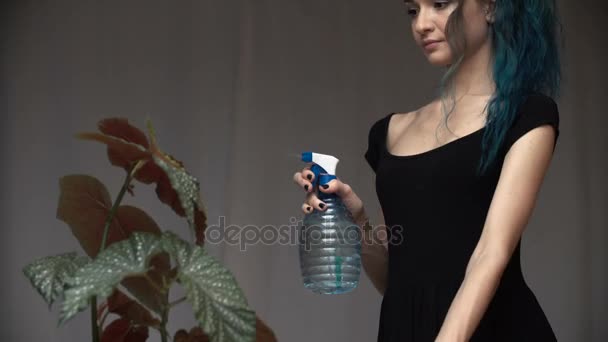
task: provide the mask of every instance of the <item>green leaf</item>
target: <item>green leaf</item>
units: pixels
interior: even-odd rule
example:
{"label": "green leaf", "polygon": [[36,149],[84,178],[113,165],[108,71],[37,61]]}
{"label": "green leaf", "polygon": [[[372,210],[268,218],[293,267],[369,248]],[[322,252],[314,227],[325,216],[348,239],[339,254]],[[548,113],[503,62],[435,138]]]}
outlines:
{"label": "green leaf", "polygon": [[190,228],[193,235],[196,235],[197,229],[195,219],[195,215],[198,209],[203,207],[200,198],[200,186],[198,180],[187,172],[183,167],[174,165],[155,155],[153,155],[154,163],[162,169],[166,174],[173,189],[176,193],[183,209]]}
{"label": "green leaf", "polygon": [[62,295],[63,295],[67,279],[76,272],[76,270],[84,265],[88,262],[87,258],[78,256],[76,252],[71,252],[58,255],[41,258],[36,260],[23,268],[24,275],[29,279],[32,284],[48,304],[50,309],[54,301]]}
{"label": "green leaf", "polygon": [[113,244],[103,251],[90,263],[79,269],[68,281],[69,288],[65,292],[65,298],[60,316],[60,325],[80,311],[86,309],[92,296],[97,296],[105,298],[112,294],[115,287],[126,277],[138,275],[142,275],[148,271],[148,262],[153,256],[161,251],[161,239],[156,234],[140,232],[133,232],[130,238]]}
{"label": "green leaf", "polygon": [[192,305],[195,317],[203,329],[209,336],[211,341],[229,342],[234,341],[254,341],[256,332],[256,316],[254,311],[249,308],[245,297],[236,280],[230,271],[209,255],[199,246],[193,246],[182,240],[172,233],[165,232],[162,239],[164,248],[175,260],[178,267],[177,278],[186,291],[186,297]]}

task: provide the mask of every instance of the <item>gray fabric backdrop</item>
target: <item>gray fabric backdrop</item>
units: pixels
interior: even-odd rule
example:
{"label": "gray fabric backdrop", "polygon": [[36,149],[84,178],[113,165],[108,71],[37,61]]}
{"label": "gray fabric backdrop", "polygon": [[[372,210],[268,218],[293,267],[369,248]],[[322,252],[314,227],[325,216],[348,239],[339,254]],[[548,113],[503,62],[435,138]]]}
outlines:
{"label": "gray fabric backdrop", "polygon": [[[1,251],[3,275],[0,333],[1,341],[89,341],[89,313],[83,313],[58,330],[56,306],[51,313],[21,273],[21,268],[35,258],[80,248],[66,226],[55,218],[59,176],[74,173],[89,173],[103,180],[115,197],[124,173],[108,164],[102,145],[75,140],[74,133],[93,129],[102,117],[123,116],[142,128],[146,117],[153,119],[161,146],[181,160],[200,181],[210,224],[217,224],[221,215],[227,217],[226,224],[288,226],[301,217],[300,208],[304,195],[291,181],[292,174],[301,167],[299,152],[310,150],[339,156],[338,176],[355,188],[376,223],[379,215],[373,175],[363,158],[369,126],[390,111],[409,111],[429,101],[441,71],[428,65],[414,44],[401,2],[358,0],[202,0],[198,1],[128,0],[95,1],[91,0],[4,1],[2,13],[1,113],[2,160]],[[564,95],[558,102],[561,115],[561,137],[535,211],[524,236],[522,258],[525,275],[561,341],[608,341],[608,297],[607,210],[608,139],[605,100],[607,6],[604,1],[564,1],[559,1],[566,32]],[[296,245],[254,245],[241,252],[237,246],[208,244],[208,249],[233,271],[254,309],[275,331],[280,341],[374,341],[381,299],[365,276],[356,292],[340,296],[316,296],[302,289]],[[185,222],[156,200],[152,187],[138,184],[135,197],[125,202],[146,208],[161,226],[188,237]],[[170,330],[194,325],[188,305],[182,305],[171,316]]]}

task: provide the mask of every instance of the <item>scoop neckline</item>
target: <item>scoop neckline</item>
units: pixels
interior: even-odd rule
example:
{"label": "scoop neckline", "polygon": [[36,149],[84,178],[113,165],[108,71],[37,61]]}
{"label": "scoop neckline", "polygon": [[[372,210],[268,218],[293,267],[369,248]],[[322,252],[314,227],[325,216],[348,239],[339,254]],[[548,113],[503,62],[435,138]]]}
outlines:
{"label": "scoop neckline", "polygon": [[422,157],[436,153],[440,152],[453,145],[464,142],[468,138],[474,137],[486,129],[486,125],[470,133],[440,146],[427,151],[421,152],[415,154],[403,155],[396,155],[391,153],[388,149],[388,132],[390,121],[393,115],[398,113],[394,112],[389,114],[386,118],[385,125],[384,124],[383,150],[384,154],[391,158],[396,159],[409,159]]}

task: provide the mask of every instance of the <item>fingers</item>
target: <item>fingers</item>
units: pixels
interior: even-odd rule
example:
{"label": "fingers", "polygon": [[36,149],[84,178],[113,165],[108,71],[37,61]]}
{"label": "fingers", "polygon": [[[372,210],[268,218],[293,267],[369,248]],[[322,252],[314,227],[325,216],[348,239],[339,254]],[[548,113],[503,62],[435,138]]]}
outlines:
{"label": "fingers", "polygon": [[314,179],[314,173],[307,167],[308,168],[304,168],[301,172],[296,172],[293,177],[294,182],[304,189],[308,193],[312,192],[313,189],[312,182]]}
{"label": "fingers", "polygon": [[336,178],[325,184],[321,185],[318,187],[321,192],[328,193],[336,193],[339,197],[343,198],[347,196],[352,192],[352,188],[347,184],[342,182]]}
{"label": "fingers", "polygon": [[302,206],[302,211],[305,213],[311,213],[312,211],[312,207],[307,203],[303,203]]}
{"label": "fingers", "polygon": [[307,194],[306,201],[302,206],[302,210],[306,213],[310,213],[315,209],[319,211],[325,211],[327,207],[325,203],[318,198],[314,192],[312,193]]}
{"label": "fingers", "polygon": [[302,172],[296,172],[293,177],[294,182],[297,184],[307,192],[311,192],[313,187],[311,182],[304,178]]}
{"label": "fingers", "polygon": [[306,166],[302,171],[294,173],[293,178],[294,182],[304,189],[307,193],[306,202],[302,204],[302,211],[305,213],[312,213],[313,209],[317,209],[319,211],[325,211],[327,207],[325,203],[318,198],[315,194],[312,184],[314,180],[314,173],[311,171],[309,166]]}
{"label": "fingers", "polygon": [[314,174],[308,167],[303,169],[302,174],[303,178],[305,178],[310,182],[312,182],[314,179]]}

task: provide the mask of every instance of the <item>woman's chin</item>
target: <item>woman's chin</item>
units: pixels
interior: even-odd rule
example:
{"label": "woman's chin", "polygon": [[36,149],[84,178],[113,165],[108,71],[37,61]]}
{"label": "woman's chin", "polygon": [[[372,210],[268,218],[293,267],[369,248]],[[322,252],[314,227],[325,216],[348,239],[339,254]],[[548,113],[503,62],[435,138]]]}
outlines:
{"label": "woman's chin", "polygon": [[432,55],[426,55],[427,59],[430,64],[434,66],[445,67],[449,66],[451,64],[451,60],[450,58],[434,56]]}
{"label": "woman's chin", "polygon": [[434,66],[438,66],[443,67],[450,65],[452,61],[449,52],[446,53],[446,51],[436,50],[437,51],[432,51],[424,54],[430,64]]}

